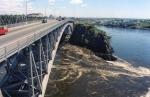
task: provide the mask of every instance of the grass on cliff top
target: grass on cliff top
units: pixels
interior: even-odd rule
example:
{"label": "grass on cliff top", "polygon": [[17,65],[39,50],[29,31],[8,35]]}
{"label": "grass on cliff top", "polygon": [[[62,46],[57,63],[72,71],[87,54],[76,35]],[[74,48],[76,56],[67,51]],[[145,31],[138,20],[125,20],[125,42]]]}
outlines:
{"label": "grass on cliff top", "polygon": [[96,25],[91,22],[87,21],[77,21],[76,24],[76,26],[81,26],[79,27],[84,28],[88,31],[86,32],[93,32],[95,35],[96,37],[99,33],[100,34],[104,36],[106,37],[104,38],[111,39],[111,36],[108,35],[107,32],[106,32],[102,30],[97,28]]}
{"label": "grass on cliff top", "polygon": [[73,34],[72,34],[70,39],[70,43],[74,45],[78,45],[84,47],[85,47],[95,52],[101,53],[105,54],[103,53],[107,53],[107,54],[112,52],[112,51],[111,47],[112,48],[110,44],[110,38],[105,31],[98,29],[95,25],[88,23],[84,23],[76,22],[75,24],[75,28]]}

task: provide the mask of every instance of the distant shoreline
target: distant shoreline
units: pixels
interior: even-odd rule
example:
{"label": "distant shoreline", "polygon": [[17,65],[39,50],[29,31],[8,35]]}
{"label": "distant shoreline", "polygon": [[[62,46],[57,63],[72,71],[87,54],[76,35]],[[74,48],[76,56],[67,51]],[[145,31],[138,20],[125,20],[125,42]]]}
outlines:
{"label": "distant shoreline", "polygon": [[145,30],[150,31],[150,28],[136,28],[124,27],[114,26],[110,26],[100,25],[94,24],[97,26],[103,27],[114,28],[119,28],[126,29],[139,30]]}

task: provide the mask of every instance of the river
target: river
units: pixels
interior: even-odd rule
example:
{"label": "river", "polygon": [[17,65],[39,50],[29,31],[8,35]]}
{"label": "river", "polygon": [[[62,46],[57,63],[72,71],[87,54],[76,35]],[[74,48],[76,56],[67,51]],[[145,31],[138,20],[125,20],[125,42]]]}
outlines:
{"label": "river", "polygon": [[[100,27],[100,29],[102,29],[106,31],[111,37],[112,35],[111,42],[115,52],[114,54],[128,61],[133,64],[134,64],[134,66],[130,66],[130,65],[123,62],[115,61],[107,62],[101,58],[96,56],[90,51],[87,49],[79,47],[74,45],[68,44],[61,46],[60,47],[57,53],[54,64],[51,74],[46,93],[45,97],[150,97],[150,69],[148,69],[150,66],[149,57],[150,59],[150,31],[142,30],[125,29],[117,28],[112,28]],[[138,67],[141,66],[143,67]],[[146,67],[148,68],[143,68]]]}
{"label": "river", "polygon": [[111,44],[114,49],[114,54],[123,59],[124,59],[129,62],[135,66],[139,66],[146,67],[150,68],[150,30],[131,29],[119,28],[103,27],[97,27],[107,32],[107,34],[111,36],[112,37],[111,40]]}

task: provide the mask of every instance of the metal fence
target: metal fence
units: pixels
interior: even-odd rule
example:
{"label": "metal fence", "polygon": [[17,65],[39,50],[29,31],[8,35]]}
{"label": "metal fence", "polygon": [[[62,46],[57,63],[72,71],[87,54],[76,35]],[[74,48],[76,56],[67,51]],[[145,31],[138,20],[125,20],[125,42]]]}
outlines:
{"label": "metal fence", "polygon": [[40,20],[44,18],[45,17],[27,17],[24,15],[0,15],[0,26],[6,25],[11,26],[11,24],[18,24],[26,22],[28,22],[31,23],[29,22]]}

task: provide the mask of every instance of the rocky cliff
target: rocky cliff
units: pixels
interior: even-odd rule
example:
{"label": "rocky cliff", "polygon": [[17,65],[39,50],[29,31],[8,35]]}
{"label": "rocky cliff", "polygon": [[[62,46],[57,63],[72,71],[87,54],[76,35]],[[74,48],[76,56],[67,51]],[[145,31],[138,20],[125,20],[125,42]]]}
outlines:
{"label": "rocky cliff", "polygon": [[87,24],[76,24],[75,27],[74,31],[71,37],[70,42],[71,44],[87,48],[93,51],[94,53],[95,51],[95,54],[107,60],[114,60],[113,56],[112,58],[113,49],[110,44],[110,37],[106,34],[107,33],[103,31],[98,29],[93,25]]}

